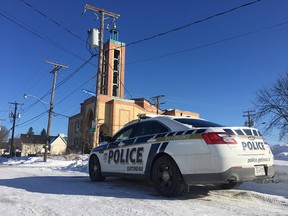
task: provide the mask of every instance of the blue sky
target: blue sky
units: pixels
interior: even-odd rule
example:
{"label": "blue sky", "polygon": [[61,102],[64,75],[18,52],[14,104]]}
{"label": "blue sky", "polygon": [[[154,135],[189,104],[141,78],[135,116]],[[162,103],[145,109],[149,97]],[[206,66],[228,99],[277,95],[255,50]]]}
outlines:
{"label": "blue sky", "polygon": [[[90,11],[83,12],[86,3],[120,14],[120,18],[116,20],[117,27],[120,33],[119,40],[127,44],[203,19],[253,1],[254,0],[189,0],[175,1],[153,0],[139,1],[131,0],[121,1],[117,0],[103,1],[80,0],[76,1],[66,0],[41,0],[2,0],[0,8],[1,43],[0,62],[1,79],[0,118],[6,120],[1,124],[10,129],[12,125],[8,116],[14,107],[9,102],[24,103],[18,108],[22,118],[17,119],[16,135],[27,132],[29,127],[33,127],[36,134],[47,127],[47,114],[42,103],[33,104],[37,101],[33,96],[24,101],[23,94],[28,93],[48,102],[50,98],[47,94],[51,88],[53,76],[49,72],[54,68],[44,62],[46,60],[70,66],[69,68],[60,70],[57,79],[58,84],[66,80],[72,72],[76,74],[56,90],[54,111],[62,115],[53,116],[51,131],[53,135],[60,133],[67,133],[68,117],[79,112],[79,104],[89,96],[83,93],[81,89],[95,90],[95,80],[91,78],[95,75],[97,68],[97,58],[93,59],[76,73],[77,69],[92,56],[86,47],[87,29],[99,27],[99,19]],[[132,45],[126,47],[125,94],[127,99],[143,97],[149,99],[156,95],[164,95],[162,109],[174,108],[198,112],[203,118],[226,125],[244,125],[243,110],[252,109],[257,90],[271,86],[277,78],[288,70],[288,12],[288,0],[263,0],[214,18],[150,40]],[[277,144],[277,129],[266,136],[269,143]],[[106,19],[105,24],[112,23],[113,19]],[[105,35],[106,41],[110,33],[106,31]]]}

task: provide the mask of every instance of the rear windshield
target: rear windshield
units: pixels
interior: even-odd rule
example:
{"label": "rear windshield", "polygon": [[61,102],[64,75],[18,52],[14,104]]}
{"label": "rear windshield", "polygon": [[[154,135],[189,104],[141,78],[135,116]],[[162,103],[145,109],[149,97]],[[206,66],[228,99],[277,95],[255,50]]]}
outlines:
{"label": "rear windshield", "polygon": [[223,127],[222,125],[211,122],[205,120],[199,119],[189,119],[185,118],[181,119],[182,118],[176,118],[178,119],[174,119],[174,120],[187,125],[190,125],[197,128],[198,127]]}

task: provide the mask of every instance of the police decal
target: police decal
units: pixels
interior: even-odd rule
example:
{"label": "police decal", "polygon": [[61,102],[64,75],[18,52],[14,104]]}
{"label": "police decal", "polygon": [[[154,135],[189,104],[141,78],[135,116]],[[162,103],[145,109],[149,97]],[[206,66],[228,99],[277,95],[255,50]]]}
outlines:
{"label": "police decal", "polygon": [[248,141],[250,142],[242,142],[243,151],[244,150],[248,149],[251,150],[265,150],[265,147],[263,142],[252,142]]}
{"label": "police decal", "polygon": [[[109,164],[112,163],[125,165],[129,165],[127,167],[127,171],[143,171],[143,156],[144,148],[142,147],[137,147],[132,148],[125,148],[121,149],[109,150],[107,157],[107,161]],[[142,165],[140,166],[137,165]]]}

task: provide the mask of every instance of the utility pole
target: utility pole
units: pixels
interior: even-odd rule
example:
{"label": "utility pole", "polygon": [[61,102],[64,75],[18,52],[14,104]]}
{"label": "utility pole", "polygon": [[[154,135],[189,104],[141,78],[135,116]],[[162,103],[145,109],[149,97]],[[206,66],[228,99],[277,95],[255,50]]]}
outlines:
{"label": "utility pole", "polygon": [[11,138],[10,149],[10,157],[13,157],[14,155],[14,138],[15,128],[16,118],[20,118],[20,116],[21,115],[17,114],[17,111],[18,105],[24,105],[16,102],[13,103],[9,103],[9,104],[13,104],[14,106],[14,113],[10,113],[10,117],[13,118],[12,134]]}
{"label": "utility pole", "polygon": [[50,130],[51,126],[52,118],[54,103],[54,99],[56,84],[57,72],[62,68],[68,68],[68,66],[57,64],[59,63],[48,62],[50,61],[45,61],[45,63],[50,64],[54,66],[54,69],[49,73],[53,74],[53,81],[51,93],[50,105],[48,117],[47,132],[47,139],[46,143],[44,147],[44,157],[43,161],[46,162],[47,162],[47,158],[49,143]]}
{"label": "utility pole", "polygon": [[157,114],[159,114],[159,108],[161,104],[166,104],[164,102],[160,103],[159,101],[161,100],[159,99],[165,97],[165,95],[158,95],[150,98],[153,100],[156,100],[155,104],[154,104],[157,108]]}
{"label": "utility pole", "polygon": [[100,36],[99,45],[99,49],[98,68],[96,84],[96,94],[94,110],[94,116],[95,130],[93,138],[93,147],[95,147],[98,145],[99,139],[98,140],[99,134],[98,124],[99,114],[99,100],[101,84],[101,79],[103,72],[103,54],[104,34],[104,21],[105,15],[112,18],[116,19],[121,15],[106,10],[104,9],[93,6],[86,4],[84,8],[85,10],[89,10],[95,13],[100,13],[100,28],[99,32]]}
{"label": "utility pole", "polygon": [[[5,119],[0,119],[0,132],[2,130],[1,125],[2,121],[5,121]],[[1,140],[0,139],[0,141],[1,141]]]}
{"label": "utility pole", "polygon": [[251,127],[254,126],[255,122],[254,124],[254,121],[250,118],[255,115],[255,110],[248,110],[243,112],[243,117],[247,117],[247,121],[245,121],[245,126]]}

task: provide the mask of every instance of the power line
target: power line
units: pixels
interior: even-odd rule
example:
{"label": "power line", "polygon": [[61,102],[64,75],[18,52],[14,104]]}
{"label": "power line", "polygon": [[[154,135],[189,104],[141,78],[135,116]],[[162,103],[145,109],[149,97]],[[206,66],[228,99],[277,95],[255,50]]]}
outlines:
{"label": "power line", "polygon": [[[158,37],[166,35],[173,32],[178,31],[196,24],[204,22],[214,18],[231,12],[236,10],[253,4],[261,1],[262,0],[258,0],[245,4],[241,5],[226,11],[216,14],[200,20],[189,23],[183,26],[178,27],[152,36],[136,41],[127,44],[126,47],[128,46],[137,44],[146,41],[151,40]],[[40,38],[45,41],[61,49],[69,54],[74,56],[83,60],[83,59],[69,50],[68,50],[55,42],[49,39],[44,37],[37,33],[30,27],[28,28],[19,23],[5,15],[1,13],[0,14],[0,15],[19,26],[29,32]],[[70,75],[72,76],[62,83],[60,83],[57,87],[57,88],[64,84],[69,79],[74,75]],[[49,92],[45,94],[42,98],[46,97],[50,92],[49,90]],[[46,16],[45,14],[41,14],[41,13],[42,12],[38,11],[37,12],[44,16]],[[24,3],[28,3],[22,0],[20,0]],[[33,118],[33,119],[41,115],[41,114],[37,116]],[[38,101],[36,103],[32,104],[32,106],[36,104]],[[50,21],[54,22],[52,19]],[[56,22],[55,24],[60,24]],[[83,64],[86,65],[86,62]],[[62,101],[65,100],[64,98]]]}
{"label": "power line", "polygon": [[[72,95],[83,86],[96,77],[94,76],[92,77],[80,86],[74,90],[69,94],[66,96],[60,101],[54,105],[54,107],[58,105],[64,101],[65,100]],[[44,111],[46,112],[43,112],[32,118],[22,123],[17,125],[17,126],[21,126],[26,124],[29,123],[30,123],[39,119],[43,116],[44,116],[44,114],[48,111]],[[68,118],[68,116],[66,115],[54,112],[53,113],[53,114],[62,116]]]}
{"label": "power line", "polygon": [[[5,12],[2,10],[1,9],[2,13],[0,12],[0,15],[10,21],[27,31],[39,38],[47,42],[60,49],[68,54],[77,58],[83,61],[87,61],[85,59],[77,55],[77,54],[66,48],[54,41],[46,37],[41,35],[34,30],[29,26],[27,24],[27,27],[22,24],[18,21],[15,21],[18,20],[14,17],[6,12]],[[10,16],[9,18],[7,15],[3,14],[4,13],[8,14]],[[11,19],[10,17],[14,18],[15,20]],[[95,64],[91,63],[91,64],[95,66]]]}
{"label": "power line", "polygon": [[[210,16],[203,19],[192,22],[187,24],[155,35],[136,41],[126,44],[126,48],[128,46],[137,44],[146,41],[151,40],[158,37],[166,35],[173,32],[178,31],[191,26],[197,24],[207,21],[216,17],[221,16],[239,9],[245,7],[246,7],[261,1],[262,0],[257,0],[252,2],[244,4],[222,12]],[[37,33],[30,27],[28,28],[12,19],[2,13],[0,13],[0,15],[19,26],[29,32],[40,38],[45,41],[53,45],[71,55],[84,61],[86,61],[84,59],[76,54],[50,39],[44,37]],[[79,39],[79,36],[76,35],[66,28],[34,7],[23,0],[20,0],[28,6],[35,10],[40,14],[48,19],[71,34]],[[11,15],[9,13],[9,15],[15,19],[16,18]],[[81,37],[80,40],[85,41]],[[7,12],[4,13],[8,14]],[[2,12],[4,12],[3,9]]]}
{"label": "power line", "polygon": [[98,55],[93,55],[87,60],[85,60],[85,62],[75,70],[73,71],[75,72],[73,72],[59,83],[58,84],[56,88],[57,89],[63,85],[64,84],[76,74],[82,69],[89,63],[90,63],[91,60],[96,56]]}
{"label": "power line", "polygon": [[[119,80],[120,84],[124,89],[124,91],[126,91],[128,95],[129,93],[129,95],[131,99],[133,98],[129,91],[128,90],[122,82],[120,78]],[[107,62],[109,66],[111,70],[112,68],[112,72],[114,70],[112,66],[108,60]],[[121,68],[123,66],[123,62],[121,58]],[[122,59],[122,54],[121,57]]]}
{"label": "power line", "polygon": [[160,33],[157,34],[149,37],[147,37],[143,39],[126,44],[126,47],[132,45],[133,45],[144,42],[145,41],[151,40],[171,33],[174,32],[178,31],[196,24],[198,24],[212,19],[226,14],[242,8],[245,7],[249,6],[256,3],[260,2],[262,0],[257,0],[255,1],[241,5],[225,11],[210,16],[202,19],[200,20],[194,21],[185,25]]}
{"label": "power line", "polygon": [[70,30],[65,27],[56,21],[54,20],[50,17],[45,14],[38,9],[33,6],[25,1],[26,0],[19,0],[23,3],[32,9],[39,13],[39,14],[47,19],[59,27],[63,29],[67,32],[75,37],[80,40],[86,43],[86,41],[79,36],[74,33]]}
{"label": "power line", "polygon": [[257,33],[275,28],[288,24],[288,21],[280,23],[274,25],[263,28],[253,31],[252,31],[238,35],[227,38],[209,43],[194,47],[187,49],[182,50],[174,52],[159,56],[155,57],[148,58],[132,62],[127,63],[127,65],[132,64],[149,61],[166,57],[178,54],[195,50],[211,46],[215,45],[228,41],[251,35]]}
{"label": "power line", "polygon": [[[92,59],[92,58],[96,56],[92,56],[76,69],[64,79],[60,82],[58,84],[55,89],[55,90],[62,86],[63,85],[76,74],[82,70],[84,66],[88,64]],[[21,114],[23,114],[27,112],[29,110],[40,101],[38,100],[37,100],[21,112]],[[46,92],[43,96],[39,98],[41,100],[51,93],[51,90],[50,90]]]}
{"label": "power line", "polygon": [[16,125],[18,127],[24,125],[28,123],[31,123],[37,120],[43,116],[43,115],[47,113],[47,111],[45,111],[41,113],[36,116],[35,116],[30,119],[26,121]]}
{"label": "power line", "polygon": [[[60,101],[54,105],[54,107],[58,105],[64,101],[65,100],[72,95],[83,86],[96,77],[94,76],[90,78],[88,79],[90,80],[88,80],[84,83],[78,87],[69,94],[66,96]],[[35,121],[42,117],[47,111],[45,111],[30,119],[17,125],[18,126],[25,125],[23,124],[32,123],[30,122]],[[59,115],[66,117],[68,116],[62,114],[53,112],[54,114]]]}
{"label": "power line", "polygon": [[72,95],[82,87],[90,81],[94,79],[95,79],[95,75],[94,75],[81,85],[75,89],[61,100],[57,103],[56,102],[55,106],[60,104],[61,103],[65,100]]}

